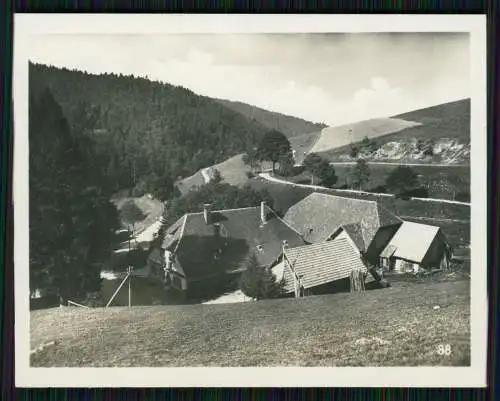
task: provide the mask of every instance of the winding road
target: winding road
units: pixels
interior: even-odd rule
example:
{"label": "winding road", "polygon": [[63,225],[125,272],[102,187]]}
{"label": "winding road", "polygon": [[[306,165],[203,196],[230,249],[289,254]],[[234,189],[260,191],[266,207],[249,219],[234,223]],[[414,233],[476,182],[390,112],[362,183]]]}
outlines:
{"label": "winding road", "polygon": [[[356,190],[326,188],[318,185],[300,184],[273,177],[269,173],[265,172],[258,174],[261,178],[268,181],[292,186],[313,189],[318,190],[322,190],[329,189],[336,192],[345,193],[356,193],[360,194],[376,196],[381,197],[396,197],[392,194],[371,192]],[[451,200],[444,199],[428,198],[423,198],[411,197],[410,200],[416,200],[433,203],[457,204],[460,205],[469,206],[470,208],[470,203]]]}
{"label": "winding road", "polygon": [[[389,165],[400,166],[400,165],[416,167],[422,166],[435,167],[467,167],[470,165],[464,164],[441,164],[421,163],[417,163],[395,162],[375,162],[367,161],[366,164],[371,165]],[[329,165],[354,165],[357,163],[354,161],[349,161],[345,162],[330,162]]]}

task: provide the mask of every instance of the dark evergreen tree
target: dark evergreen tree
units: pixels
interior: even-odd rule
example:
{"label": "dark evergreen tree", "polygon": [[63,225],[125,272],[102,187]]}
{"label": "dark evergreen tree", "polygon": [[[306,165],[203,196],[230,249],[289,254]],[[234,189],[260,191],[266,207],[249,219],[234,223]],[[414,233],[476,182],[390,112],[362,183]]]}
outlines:
{"label": "dark evergreen tree", "polygon": [[322,185],[329,187],[333,186],[337,182],[337,178],[336,173],[334,167],[329,164],[327,160],[323,159],[322,157],[315,153],[311,153],[306,156],[304,162],[304,166],[311,174],[311,184],[315,184],[315,178],[318,178]]}
{"label": "dark evergreen tree", "polygon": [[286,136],[280,132],[275,130],[272,130],[265,135],[260,142],[256,152],[258,159],[262,161],[272,161],[272,170],[274,174],[275,169],[275,165],[281,158],[286,157],[291,157],[292,151],[290,143]]}
{"label": "dark evergreen tree", "polygon": [[118,224],[118,215],[115,207],[109,200],[111,195],[107,180],[101,175],[102,167],[99,158],[94,158],[95,154],[92,142],[76,128],[71,131],[61,109],[48,89],[36,93],[30,92],[29,111],[29,151],[30,251],[30,287],[32,291],[39,290],[43,293],[56,294],[64,301],[68,299],[83,299],[88,293],[100,291],[100,272],[103,261],[109,256],[114,242],[114,234]]}
{"label": "dark evergreen tree", "polygon": [[246,296],[259,300],[263,299],[278,298],[283,294],[283,283],[277,281],[270,268],[261,266],[259,265],[257,257],[252,253],[249,258],[246,265],[246,269],[241,276],[239,285],[241,290]]}
{"label": "dark evergreen tree", "polygon": [[146,216],[133,200],[129,200],[121,207],[120,211],[120,215],[123,222],[127,225],[132,226],[132,232],[136,231],[135,230],[135,223],[142,221]]}
{"label": "dark evergreen tree", "polygon": [[360,189],[364,190],[369,182],[370,176],[370,170],[368,165],[365,160],[360,158],[357,161],[351,172],[351,180],[352,184],[355,189]]}
{"label": "dark evergreen tree", "polygon": [[386,179],[386,186],[392,193],[399,194],[404,194],[411,191],[415,190],[418,186],[418,176],[411,167],[407,166],[398,166],[389,173]]}

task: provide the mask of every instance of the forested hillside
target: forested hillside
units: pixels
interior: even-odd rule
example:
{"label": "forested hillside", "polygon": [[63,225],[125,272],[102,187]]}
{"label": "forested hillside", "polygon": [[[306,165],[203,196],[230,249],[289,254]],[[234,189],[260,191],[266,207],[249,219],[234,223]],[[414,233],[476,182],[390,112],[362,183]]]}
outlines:
{"label": "forested hillside", "polygon": [[[172,187],[172,181],[179,177],[188,176],[201,168],[219,162],[253,147],[268,130],[265,126],[223,106],[215,100],[197,95],[186,89],[135,77],[112,74],[94,75],[74,70],[63,69],[30,63],[30,90],[33,95],[39,93],[47,86],[60,106],[73,132],[83,132],[98,144],[99,152],[106,158],[107,162],[103,172],[115,186],[114,190],[132,188],[151,192]],[[171,194],[158,194],[167,197]]]}
{"label": "forested hillside", "polygon": [[300,135],[321,131],[321,129],[326,128],[327,125],[318,123],[314,123],[299,118],[270,111],[247,104],[239,102],[218,99],[217,101],[225,106],[238,112],[262,124],[268,128],[278,130],[290,138]]}

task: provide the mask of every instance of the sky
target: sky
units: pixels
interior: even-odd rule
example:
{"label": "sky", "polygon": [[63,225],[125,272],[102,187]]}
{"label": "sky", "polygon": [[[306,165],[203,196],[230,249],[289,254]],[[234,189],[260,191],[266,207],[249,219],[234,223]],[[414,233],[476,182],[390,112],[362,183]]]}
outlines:
{"label": "sky", "polygon": [[413,110],[469,97],[469,35],[464,33],[364,33],[288,34],[257,34],[107,35],[37,35],[31,40],[30,61],[95,73],[111,72],[139,76],[146,76],[150,79],[185,87],[201,95],[244,102],[266,109],[333,126],[378,117],[386,117]]}

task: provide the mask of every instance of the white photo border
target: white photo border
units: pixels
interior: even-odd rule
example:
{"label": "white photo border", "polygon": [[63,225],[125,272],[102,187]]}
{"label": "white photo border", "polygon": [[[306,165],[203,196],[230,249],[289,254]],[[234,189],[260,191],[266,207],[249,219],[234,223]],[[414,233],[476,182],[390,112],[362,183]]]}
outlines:
{"label": "white photo border", "polygon": [[[15,373],[15,387],[482,387],[486,386],[488,301],[487,286],[487,182],[486,15],[276,15],[116,14],[14,14],[14,65],[13,76],[14,120],[14,146],[13,187],[14,209]],[[471,271],[471,367],[320,367],[300,368],[296,367],[222,368],[210,367],[192,368],[35,368],[30,366],[29,319],[29,251],[28,104],[28,62],[30,54],[30,36],[46,34],[126,34],[233,33],[325,33],[329,32],[470,32],[471,110],[471,256],[474,267]]]}

